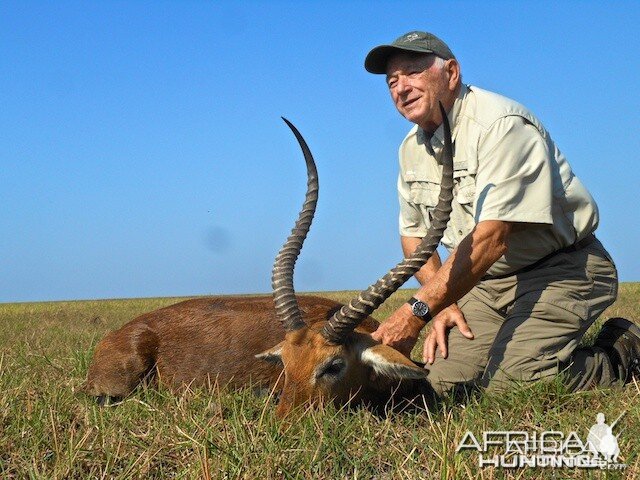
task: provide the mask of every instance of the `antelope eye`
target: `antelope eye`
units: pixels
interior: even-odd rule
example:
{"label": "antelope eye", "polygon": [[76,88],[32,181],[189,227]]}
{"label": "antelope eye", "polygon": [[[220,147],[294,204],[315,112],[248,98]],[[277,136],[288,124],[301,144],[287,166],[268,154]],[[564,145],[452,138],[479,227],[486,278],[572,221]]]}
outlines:
{"label": "antelope eye", "polygon": [[344,369],[346,365],[345,361],[340,358],[335,358],[330,361],[321,367],[316,374],[316,378],[327,377],[336,377],[340,375]]}

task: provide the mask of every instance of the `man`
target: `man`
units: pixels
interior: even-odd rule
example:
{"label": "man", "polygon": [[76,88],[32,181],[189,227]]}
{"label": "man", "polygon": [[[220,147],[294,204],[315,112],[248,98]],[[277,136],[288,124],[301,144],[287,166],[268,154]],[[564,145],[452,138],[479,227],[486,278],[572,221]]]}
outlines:
{"label": "man", "polygon": [[448,114],[454,145],[454,189],[453,212],[442,242],[451,253],[444,265],[436,253],[416,275],[421,286],[410,300],[389,317],[374,334],[374,338],[409,355],[421,329],[433,318],[433,323],[424,344],[424,360],[428,363],[429,378],[439,396],[464,385],[479,385],[495,391],[502,389],[512,380],[527,381],[550,378],[562,373],[572,391],[627,382],[640,371],[640,328],[625,319],[610,319],[603,327],[593,347],[577,348],[580,338],[599,315],[615,301],[618,286],[617,273],[611,257],[593,234],[598,224],[598,210],[594,201],[538,119],[522,105],[499,95],[462,83],[459,63],[447,45],[429,32],[409,32],[390,44],[376,47],[366,56],[365,67],[370,73],[385,74],[392,100],[403,117],[415,124],[400,146],[400,172],[398,180],[401,243],[405,257],[411,254],[427,231],[439,191],[443,132],[438,102],[442,102]]}

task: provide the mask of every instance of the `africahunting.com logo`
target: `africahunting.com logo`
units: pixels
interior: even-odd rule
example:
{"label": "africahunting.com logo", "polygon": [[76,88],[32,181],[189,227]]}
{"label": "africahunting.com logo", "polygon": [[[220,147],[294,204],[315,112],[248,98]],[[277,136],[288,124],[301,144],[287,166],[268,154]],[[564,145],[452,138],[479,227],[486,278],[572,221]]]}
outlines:
{"label": "africahunting.com logo", "polygon": [[595,424],[591,426],[584,440],[574,431],[567,433],[552,430],[540,432],[516,431],[486,431],[478,438],[471,431],[467,431],[457,446],[456,453],[464,451],[474,451],[478,453],[478,467],[519,468],[580,468],[614,470],[623,470],[627,464],[618,463],[619,450],[618,445],[618,436],[612,433],[625,411],[610,425],[606,424],[604,414],[598,412]]}

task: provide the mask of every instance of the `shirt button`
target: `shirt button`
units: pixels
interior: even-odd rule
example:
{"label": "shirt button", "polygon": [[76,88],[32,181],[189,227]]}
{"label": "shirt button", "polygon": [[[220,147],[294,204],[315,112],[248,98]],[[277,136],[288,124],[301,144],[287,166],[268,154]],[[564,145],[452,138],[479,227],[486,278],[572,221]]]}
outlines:
{"label": "shirt button", "polygon": [[461,235],[463,234],[463,231],[462,230],[458,230],[458,234]]}

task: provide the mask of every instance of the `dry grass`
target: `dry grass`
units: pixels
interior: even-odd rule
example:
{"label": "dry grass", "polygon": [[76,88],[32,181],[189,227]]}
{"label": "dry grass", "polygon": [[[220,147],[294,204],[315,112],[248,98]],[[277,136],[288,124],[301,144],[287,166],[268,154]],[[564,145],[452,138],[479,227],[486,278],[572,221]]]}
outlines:
{"label": "dry grass", "polygon": [[[273,416],[273,403],[253,396],[250,391],[196,390],[177,395],[165,391],[147,390],[138,392],[117,407],[101,408],[77,391],[84,378],[94,344],[106,333],[140,313],[173,303],[179,299],[138,299],[126,300],[16,304],[0,304],[0,478],[187,478],[373,478],[384,479],[407,478],[640,478],[640,386],[631,385],[624,388],[573,394],[565,392],[560,382],[524,386],[500,397],[480,396],[463,405],[450,402],[434,412],[379,418],[364,410],[345,412],[328,407],[321,411],[308,411],[296,422],[283,427]],[[551,470],[478,468],[475,455],[454,451],[467,429],[479,436],[484,430],[573,431],[584,437],[597,412],[604,412],[609,420],[626,410],[618,428],[621,460],[629,466],[622,472],[592,472],[575,469]],[[640,284],[623,284],[618,302],[604,315],[640,319]],[[390,299],[377,315],[383,319],[408,296],[401,292]],[[352,295],[352,291],[323,294],[343,301]]]}

